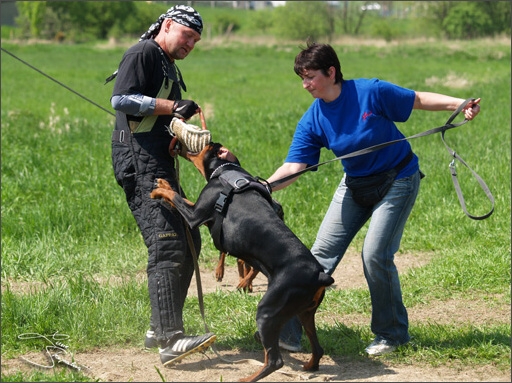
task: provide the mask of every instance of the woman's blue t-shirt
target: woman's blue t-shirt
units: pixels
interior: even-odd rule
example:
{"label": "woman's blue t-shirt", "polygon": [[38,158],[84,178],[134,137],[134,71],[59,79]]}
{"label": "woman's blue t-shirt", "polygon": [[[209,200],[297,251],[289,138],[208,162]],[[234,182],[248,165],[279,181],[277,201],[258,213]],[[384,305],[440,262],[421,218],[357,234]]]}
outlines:
{"label": "woman's blue t-shirt", "polygon": [[[414,91],[377,79],[356,79],[343,81],[341,94],[337,99],[329,103],[317,98],[302,117],[298,124],[285,162],[304,163],[315,166],[319,161],[321,147],[331,150],[337,157],[375,145],[405,137],[398,129],[394,122],[405,122],[412,112],[415,96]],[[404,140],[370,153],[341,160],[345,174],[353,176],[365,176],[386,171],[396,166],[411,150],[409,142]],[[416,154],[405,168],[401,170],[397,178],[408,177],[418,170],[418,159]]]}

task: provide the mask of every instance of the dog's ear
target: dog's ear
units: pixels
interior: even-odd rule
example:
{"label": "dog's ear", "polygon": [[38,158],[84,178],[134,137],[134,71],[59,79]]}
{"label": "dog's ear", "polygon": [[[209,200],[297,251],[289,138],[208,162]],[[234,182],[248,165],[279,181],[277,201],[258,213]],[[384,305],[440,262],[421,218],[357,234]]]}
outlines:
{"label": "dog's ear", "polygon": [[239,166],[241,166],[241,165],[238,159],[230,150],[223,146],[221,146],[217,151],[217,157],[223,161],[235,164]]}
{"label": "dog's ear", "polygon": [[209,145],[209,149],[205,152],[204,157],[204,161],[206,162],[210,162],[215,158],[213,157],[218,158],[218,154],[221,148],[222,148],[222,144],[218,143],[213,143],[212,141]]}
{"label": "dog's ear", "polygon": [[219,158],[217,154],[223,144],[215,143],[211,142],[207,147],[207,149],[203,150],[203,159],[202,157],[205,178],[208,180],[215,169],[219,166],[225,161]]}

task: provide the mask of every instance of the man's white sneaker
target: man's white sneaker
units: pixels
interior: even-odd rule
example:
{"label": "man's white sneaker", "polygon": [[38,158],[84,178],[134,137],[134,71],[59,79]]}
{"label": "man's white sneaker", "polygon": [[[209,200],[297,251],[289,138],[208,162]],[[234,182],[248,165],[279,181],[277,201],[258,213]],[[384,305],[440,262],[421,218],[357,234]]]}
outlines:
{"label": "man's white sneaker", "polygon": [[172,365],[189,355],[196,352],[201,352],[207,349],[216,339],[216,335],[212,333],[206,333],[208,334],[197,336],[182,336],[172,341],[166,348],[159,350],[162,364],[167,367]]}

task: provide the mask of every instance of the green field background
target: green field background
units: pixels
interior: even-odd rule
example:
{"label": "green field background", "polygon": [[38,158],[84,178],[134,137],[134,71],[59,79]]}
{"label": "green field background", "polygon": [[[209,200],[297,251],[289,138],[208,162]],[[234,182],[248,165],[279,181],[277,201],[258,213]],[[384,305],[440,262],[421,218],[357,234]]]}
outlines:
{"label": "green field background", "polygon": [[[58,331],[74,335],[76,348],[141,343],[149,315],[146,286],[135,278],[145,272],[147,253],[141,237],[112,172],[110,154],[110,139],[114,121],[113,116],[2,51],[1,58],[2,316],[2,357],[14,357],[32,346],[18,343],[15,336],[24,332],[52,333]],[[510,107],[511,103],[510,44],[491,40],[465,42],[373,45],[332,43],[338,53],[345,78],[376,77],[416,90],[444,93],[460,98],[481,97],[482,112],[475,120],[446,133],[446,142],[485,180],[495,199],[495,212],[487,219],[478,221],[466,218],[459,204],[448,169],[451,159],[438,134],[410,141],[420,159],[421,170],[425,173],[418,200],[406,227],[400,253],[431,254],[432,262],[403,277],[404,300],[409,307],[422,302],[459,297],[510,303]],[[195,100],[203,109],[214,140],[230,148],[249,172],[263,178],[269,177],[285,158],[297,122],[313,100],[293,71],[293,60],[299,49],[298,44],[263,45],[235,41],[219,45],[200,42],[187,59],[178,63],[189,91],[183,97]],[[104,79],[116,69],[126,47],[101,45],[11,44],[3,41],[1,47],[108,110],[113,83],[104,85]],[[294,185],[273,195],[283,205],[286,223],[308,247],[312,245],[318,228],[343,171],[338,162],[321,166],[317,172],[303,175]],[[222,347],[251,347],[246,334],[252,334],[257,297],[245,295],[244,319],[227,325],[215,318],[235,317],[231,294],[215,294],[206,298],[207,310]],[[485,326],[474,338],[480,340],[473,354],[461,345],[459,358],[470,363],[491,363],[510,367],[510,325]],[[366,289],[328,293],[321,310],[343,313],[370,311]],[[457,168],[468,210],[475,215],[485,214],[492,206],[468,170],[459,164]],[[368,328],[336,328],[323,323],[318,324],[328,352],[357,353],[359,346],[341,351],[332,337],[372,338]],[[406,137],[444,124],[450,113],[414,111],[408,122],[399,125]],[[190,199],[195,200],[205,182],[190,163],[179,161],[181,182]],[[427,328],[411,326],[418,339],[434,349],[429,360],[449,359],[447,348],[436,351],[436,336]],[[204,226],[201,264],[212,269],[218,254]],[[186,327],[194,332],[202,330],[196,300],[188,299]],[[445,331],[464,338],[476,329],[470,325]],[[121,276],[126,282],[117,287],[108,287],[108,279]],[[24,294],[12,287],[21,282],[33,282]],[[364,228],[351,247],[360,252]],[[321,160],[333,158],[332,152],[324,151]],[[409,352],[407,358],[424,358]]]}

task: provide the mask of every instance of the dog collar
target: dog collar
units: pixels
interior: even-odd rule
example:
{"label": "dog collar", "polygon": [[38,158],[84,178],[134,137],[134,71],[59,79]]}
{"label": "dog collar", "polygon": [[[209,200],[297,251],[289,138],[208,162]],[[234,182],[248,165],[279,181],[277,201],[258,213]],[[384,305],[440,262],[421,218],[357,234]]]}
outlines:
{"label": "dog collar", "polygon": [[210,177],[210,180],[212,180],[217,171],[218,171],[222,168],[226,166],[230,165],[238,167],[240,167],[240,166],[234,163],[228,162],[229,163],[225,163],[216,168],[212,173]]}

